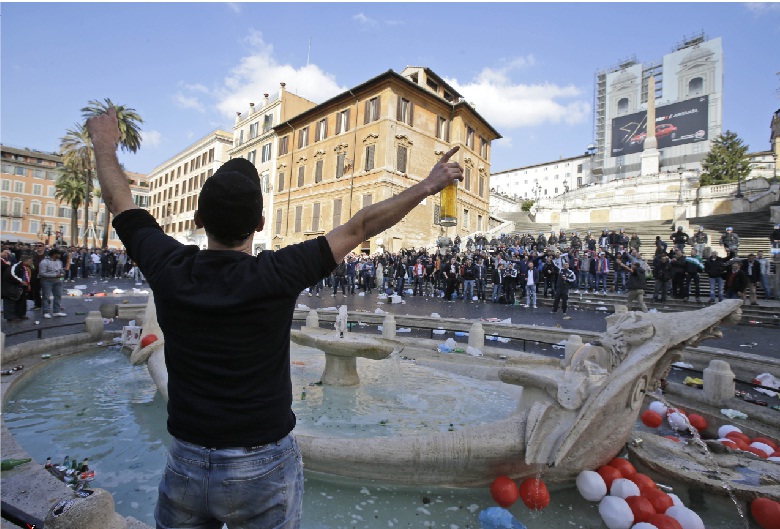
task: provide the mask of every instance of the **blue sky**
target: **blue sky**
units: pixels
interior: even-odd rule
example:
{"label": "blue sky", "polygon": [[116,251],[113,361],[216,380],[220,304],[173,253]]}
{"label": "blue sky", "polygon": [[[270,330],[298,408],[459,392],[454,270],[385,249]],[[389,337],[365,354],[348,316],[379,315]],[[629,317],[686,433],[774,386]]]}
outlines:
{"label": "blue sky", "polygon": [[88,100],[106,98],[136,109],[145,120],[141,152],[120,157],[127,170],[146,173],[216,128],[231,130],[235,115],[286,81],[287,89],[318,103],[389,69],[399,72],[407,65],[427,66],[456,86],[504,137],[492,147],[493,172],[580,154],[592,140],[593,73],[632,56],[644,63],[658,61],[684,38],[704,31],[708,38],[722,37],[724,54],[724,130],[735,130],[754,151],[768,150],[770,116],[780,105],[780,4],[694,3],[160,3],[1,3],[0,8],[1,37],[0,138],[4,144],[56,152],[64,131],[80,120],[80,109]]}

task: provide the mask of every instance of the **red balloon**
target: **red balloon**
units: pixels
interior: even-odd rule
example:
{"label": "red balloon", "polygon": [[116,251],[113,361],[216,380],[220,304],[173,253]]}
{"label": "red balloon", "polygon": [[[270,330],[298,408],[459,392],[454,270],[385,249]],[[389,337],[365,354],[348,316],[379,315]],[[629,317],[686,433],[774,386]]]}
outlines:
{"label": "red balloon", "polygon": [[667,410],[667,417],[673,413],[679,413],[683,415],[687,416],[687,412],[681,408],[669,407]]}
{"label": "red balloon", "polygon": [[624,458],[620,457],[616,457],[608,463],[608,466],[611,466],[619,470],[621,474],[624,478],[628,478],[636,474],[637,472],[635,468],[629,461]]}
{"label": "red balloon", "polygon": [[665,435],[667,436],[663,436],[663,437],[673,441],[676,442],[680,442],[679,438],[675,436],[669,435]]}
{"label": "red balloon", "polygon": [[704,431],[707,427],[707,422],[705,418],[700,415],[696,414],[690,414],[688,418],[690,424],[699,431]]}
{"label": "red balloon", "polygon": [[650,490],[657,489],[655,482],[651,478],[644,474],[638,473],[628,479],[634,482],[640,490],[640,494],[644,489]]}
{"label": "red balloon", "polygon": [[610,490],[612,482],[616,479],[619,479],[624,477],[620,471],[616,468],[612,466],[607,465],[603,465],[597,469],[597,473],[604,479],[608,491]]}
{"label": "red balloon", "polygon": [[762,450],[758,448],[750,446],[749,446],[743,450],[752,453],[762,458],[762,459],[766,459],[767,457],[766,453]]}
{"label": "red balloon", "polygon": [[723,445],[733,449],[737,449],[738,447],[737,443],[734,441],[730,439],[725,439],[720,441]]}
{"label": "red balloon", "polygon": [[746,445],[748,445],[752,442],[750,438],[746,435],[740,432],[732,431],[732,432],[727,433],[726,438],[734,440],[739,439],[743,441]]}
{"label": "red balloon", "polygon": [[780,503],[766,498],[758,498],[750,504],[751,513],[762,529],[780,529]]}
{"label": "red balloon", "polygon": [[548,506],[550,502],[550,495],[546,486],[542,481],[535,478],[528,478],[522,482],[519,488],[520,497],[525,505],[530,509],[537,510],[541,510]]}
{"label": "red balloon", "polygon": [[662,423],[663,419],[660,414],[652,410],[645,410],[641,415],[642,423],[651,428],[655,428],[659,427]]}
{"label": "red balloon", "polygon": [[648,517],[647,523],[653,524],[659,529],[683,529],[679,522],[675,519],[670,516],[663,514],[655,514]]}
{"label": "red balloon", "polygon": [[508,508],[515,503],[519,496],[518,488],[515,481],[505,476],[498,476],[490,486],[490,493],[496,503],[503,508]]}
{"label": "red balloon", "polygon": [[666,493],[656,488],[652,489],[646,488],[641,491],[641,495],[646,498],[652,505],[656,513],[660,514],[664,514],[668,508],[672,507],[674,503],[670,496]]}
{"label": "red balloon", "polygon": [[148,334],[141,339],[141,347],[144,348],[150,345],[158,340],[157,336],[153,334]]}
{"label": "red balloon", "polygon": [[625,499],[634,514],[634,523],[647,522],[649,516],[656,514],[656,512],[651,502],[647,498],[640,496],[630,496]]}
{"label": "red balloon", "polygon": [[776,451],[776,452],[771,453],[769,457],[780,457],[780,451]]}
{"label": "red balloon", "polygon": [[777,443],[770,439],[765,438],[761,437],[757,437],[752,439],[752,442],[760,442],[765,444],[771,447],[775,452],[780,450],[780,448]]}

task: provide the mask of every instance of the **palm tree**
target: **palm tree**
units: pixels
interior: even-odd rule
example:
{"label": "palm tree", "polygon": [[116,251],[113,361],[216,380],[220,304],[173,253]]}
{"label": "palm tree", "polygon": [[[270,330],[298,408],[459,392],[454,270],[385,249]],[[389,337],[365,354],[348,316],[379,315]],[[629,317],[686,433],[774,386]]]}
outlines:
{"label": "palm tree", "polygon": [[78,244],[77,232],[78,230],[78,210],[81,205],[85,203],[86,195],[86,183],[83,171],[79,165],[71,160],[59,168],[60,175],[55,184],[55,198],[70,205],[71,209],[71,244],[74,245]]}
{"label": "palm tree", "polygon": [[[139,126],[144,121],[134,109],[121,105],[115,105],[108,97],[103,101],[93,100],[89,101],[87,106],[81,109],[83,117],[85,121],[91,117],[106,113],[112,107],[115,109],[120,133],[119,138],[119,146],[121,150],[134,153],[140,149],[141,141],[141,130]],[[110,224],[110,212],[106,209],[106,216],[102,242],[102,247],[107,249]]]}
{"label": "palm tree", "polygon": [[85,124],[77,124],[72,128],[67,130],[65,135],[60,140],[60,149],[65,165],[69,165],[80,170],[85,180],[85,194],[84,205],[85,209],[83,239],[83,246],[88,248],[88,234],[89,206],[92,195],[91,187],[94,176],[94,155],[92,143],[87,131]]}

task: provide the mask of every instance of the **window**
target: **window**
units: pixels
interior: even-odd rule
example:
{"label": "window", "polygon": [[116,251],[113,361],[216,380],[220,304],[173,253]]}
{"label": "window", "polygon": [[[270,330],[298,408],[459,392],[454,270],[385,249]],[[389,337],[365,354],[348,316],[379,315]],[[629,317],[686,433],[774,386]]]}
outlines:
{"label": "window", "polygon": [[372,195],[369,193],[363,195],[362,200],[362,207],[364,208],[369,206],[372,205]]}
{"label": "window", "polygon": [[2,197],[1,199],[0,197],[0,211],[2,214],[4,216],[8,214],[8,205],[9,201],[6,197]]}
{"label": "window", "polygon": [[487,159],[488,155],[488,142],[485,138],[481,137],[480,138],[480,155],[483,159]]}
{"label": "window", "polygon": [[466,166],[468,167],[465,167],[464,182],[464,186],[466,190],[470,190],[471,186],[471,167]]}
{"label": "window", "polygon": [[15,169],[15,174],[21,176],[26,176],[26,170],[24,167],[18,166]]}
{"label": "window", "polygon": [[703,93],[704,87],[703,79],[700,77],[696,77],[689,82],[688,86],[689,96],[699,95]]}
{"label": "window", "polygon": [[30,209],[30,213],[33,215],[37,215],[39,216],[41,212],[41,203],[37,201],[33,201],[31,204]]}
{"label": "window", "polygon": [[380,111],[380,96],[377,96],[366,101],[365,103],[364,124],[368,124],[370,122],[375,121],[379,119]]}
{"label": "window", "polygon": [[374,169],[374,163],[375,145],[367,145],[365,151],[365,162],[364,167],[365,171],[368,171]]}
{"label": "window", "polygon": [[308,126],[298,131],[298,149],[308,146],[308,136],[309,128]]}
{"label": "window", "polygon": [[577,173],[582,173],[583,169],[583,165],[582,164],[578,164],[577,167]]}
{"label": "window", "polygon": [[311,231],[315,232],[319,231],[320,215],[320,203],[314,203],[312,210],[312,218]]}
{"label": "window", "polygon": [[[66,206],[60,206],[58,212],[58,216],[62,218],[69,218],[70,216],[70,208]],[[102,218],[101,221],[102,223]]]}
{"label": "window", "polygon": [[335,134],[339,134],[343,132],[347,132],[349,130],[350,118],[350,109],[346,109],[346,110],[336,113],[336,127]]}
{"label": "window", "polygon": [[474,147],[474,128],[473,130],[470,126],[466,126],[466,146],[471,149],[475,148]]}
{"label": "window", "polygon": [[297,186],[299,187],[303,187],[305,182],[305,166],[299,166],[298,169],[298,173]]}
{"label": "window", "polygon": [[341,225],[341,217],[342,203],[342,199],[334,199],[333,208],[333,229]]}
{"label": "window", "polygon": [[344,175],[345,156],[347,156],[343,153],[337,155],[336,168],[336,178],[340,178]]}
{"label": "window", "polygon": [[577,177],[577,188],[578,188],[582,186],[582,177]]}
{"label": "window", "polygon": [[25,187],[24,182],[23,182],[18,181],[14,182],[14,192],[17,193],[24,193],[24,189]]}
{"label": "window", "polygon": [[278,175],[277,192],[281,192],[284,191],[285,173],[281,171]]}
{"label": "window", "polygon": [[29,223],[29,229],[28,233],[37,234],[40,230],[40,222],[37,220],[30,220]]}
{"label": "window", "polygon": [[482,215],[478,215],[477,218],[477,231],[482,231],[483,229],[482,224],[483,226],[483,219]]}
{"label": "window", "polygon": [[2,191],[10,191],[10,187],[11,183],[10,180],[2,180]]}
{"label": "window", "polygon": [[302,206],[296,206],[295,211],[294,233],[299,233],[301,230],[302,208]]}
{"label": "window", "polygon": [[287,135],[279,139],[278,148],[278,154],[279,156],[284,155],[288,153],[289,135]]}
{"label": "window", "polygon": [[618,101],[617,106],[617,111],[620,113],[628,111],[629,102],[628,98],[622,98]]}
{"label": "window", "polygon": [[41,179],[45,179],[45,171],[41,169],[35,169],[33,174],[34,178]]}
{"label": "window", "polygon": [[280,235],[281,233],[282,221],[283,210],[280,208],[276,210],[275,221],[275,235]]}
{"label": "window", "polygon": [[250,124],[249,131],[249,139],[251,139],[257,137],[259,128],[259,122],[254,122],[256,123]]}
{"label": "window", "polygon": [[558,187],[555,187],[554,189],[554,193],[557,194],[558,194]]}
{"label": "window", "polygon": [[449,142],[449,122],[445,117],[437,116],[436,136],[437,138],[446,142]]}
{"label": "window", "polygon": [[[238,145],[242,145],[244,141],[244,131],[243,129],[239,131],[239,134]],[[185,166],[184,171],[186,174],[187,170],[187,165],[185,162]]]}
{"label": "window", "polygon": [[324,161],[320,159],[316,162],[315,169],[315,183],[319,183],[322,182],[323,176],[323,169]]}
{"label": "window", "polygon": [[33,184],[33,195],[42,196],[43,192],[43,188],[42,184]]}
{"label": "window", "polygon": [[407,124],[413,127],[413,121],[414,103],[410,101],[399,96],[397,104],[397,120]]}
{"label": "window", "polygon": [[263,127],[263,131],[264,133],[270,130],[273,125],[273,114],[267,114],[264,116]]}
{"label": "window", "polygon": [[14,166],[10,164],[6,163],[2,163],[2,172],[5,173],[10,174],[14,174]]}
{"label": "window", "polygon": [[327,137],[327,119],[325,118],[317,122],[315,134],[315,142],[323,140]]}
{"label": "window", "polygon": [[269,142],[262,146],[261,155],[261,162],[266,162],[270,160],[271,158],[271,143]]}
{"label": "window", "polygon": [[21,220],[12,220],[11,223],[11,231],[14,232],[21,232]]}
{"label": "window", "polygon": [[485,186],[485,179],[484,175],[480,175],[479,180],[479,187],[478,192],[479,196],[483,197],[484,196]]}
{"label": "window", "polygon": [[256,160],[256,150],[253,150],[247,153],[247,160],[254,165]]}
{"label": "window", "polygon": [[434,92],[438,92],[438,84],[430,78],[426,78],[426,83]]}
{"label": "window", "polygon": [[407,147],[399,145],[397,148],[397,171],[404,173],[407,171],[407,159],[408,151]]}
{"label": "window", "polygon": [[469,228],[469,210],[467,209],[463,209],[463,223],[462,221],[463,228]]}

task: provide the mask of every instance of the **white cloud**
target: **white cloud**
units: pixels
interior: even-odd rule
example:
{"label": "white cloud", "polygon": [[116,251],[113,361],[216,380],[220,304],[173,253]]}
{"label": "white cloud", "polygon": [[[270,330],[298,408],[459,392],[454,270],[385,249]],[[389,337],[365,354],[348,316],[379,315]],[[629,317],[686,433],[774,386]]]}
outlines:
{"label": "white cloud", "polygon": [[206,94],[209,93],[209,89],[205,86],[199,83],[189,84],[180,81],[179,85],[186,89],[190,91],[202,93]]}
{"label": "white cloud", "polygon": [[523,69],[535,65],[535,60],[533,55],[508,60],[498,68],[485,68],[471,81],[462,83],[455,79],[448,79],[449,83],[462,93],[467,101],[475,104],[476,110],[492,124],[498,128],[508,128],[536,126],[545,123],[555,123],[578,124],[590,118],[591,106],[582,91],[573,85],[561,86],[550,83],[523,84],[514,82],[509,75],[513,70]]}
{"label": "white cloud", "polygon": [[364,26],[373,27],[377,26],[377,21],[367,16],[361,12],[355,15],[351,18]]}
{"label": "white cloud", "polygon": [[206,111],[204,106],[197,97],[184,95],[182,92],[177,92],[173,97],[174,103],[181,108],[188,109],[192,109],[202,113]]}
{"label": "white cloud", "polygon": [[242,7],[240,3],[232,2],[227,2],[226,4],[234,13],[239,14],[242,12]]}
{"label": "white cloud", "polygon": [[780,12],[780,3],[772,2],[749,2],[745,4],[745,5],[749,11],[756,15],[763,15],[771,13],[776,13]]}
{"label": "white cloud", "polygon": [[262,35],[258,32],[252,32],[246,39],[251,52],[240,59],[239,64],[233,68],[214,93],[217,99],[217,108],[221,114],[231,118],[235,117],[235,112],[245,110],[250,102],[259,102],[263,93],[275,93],[279,88],[279,83],[284,82],[287,90],[311,101],[318,103],[326,100],[341,92],[345,91],[347,87],[340,87],[332,75],[322,71],[318,66],[311,64],[297,68],[288,64],[279,64],[273,56],[273,47],[263,41]]}
{"label": "white cloud", "polygon": [[149,147],[154,148],[160,145],[162,140],[162,136],[160,132],[155,130],[142,131],[142,145],[145,147]]}
{"label": "white cloud", "polygon": [[492,148],[499,148],[504,149],[513,147],[513,138],[510,136],[503,136],[503,137],[491,143]]}

